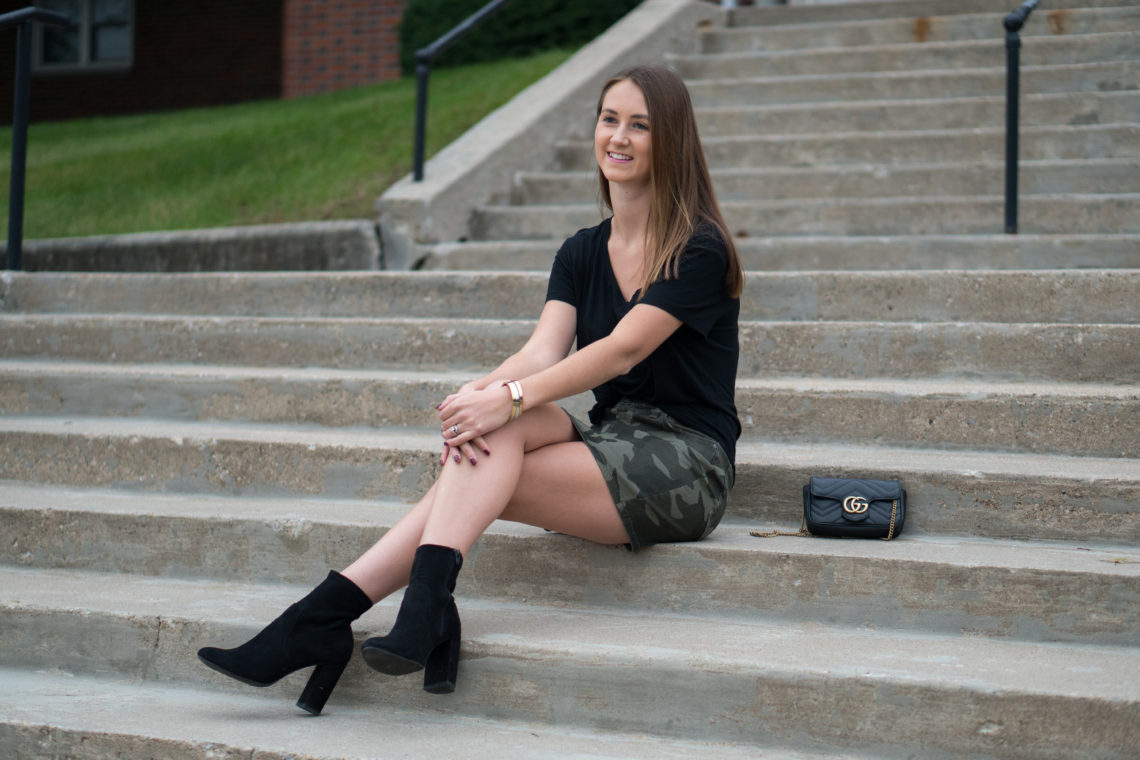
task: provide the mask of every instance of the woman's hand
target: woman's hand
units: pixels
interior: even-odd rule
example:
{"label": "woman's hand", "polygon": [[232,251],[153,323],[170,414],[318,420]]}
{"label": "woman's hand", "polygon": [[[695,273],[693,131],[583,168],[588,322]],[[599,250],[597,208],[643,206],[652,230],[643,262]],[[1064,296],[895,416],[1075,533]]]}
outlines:
{"label": "woman's hand", "polygon": [[465,457],[473,466],[478,461],[475,452],[476,446],[487,456],[491,452],[483,437],[509,421],[512,409],[511,395],[509,390],[497,382],[489,385],[484,389],[476,389],[473,383],[469,383],[450,395],[437,407],[441,424],[441,433],[445,444],[440,464],[445,463],[449,455],[459,464]]}

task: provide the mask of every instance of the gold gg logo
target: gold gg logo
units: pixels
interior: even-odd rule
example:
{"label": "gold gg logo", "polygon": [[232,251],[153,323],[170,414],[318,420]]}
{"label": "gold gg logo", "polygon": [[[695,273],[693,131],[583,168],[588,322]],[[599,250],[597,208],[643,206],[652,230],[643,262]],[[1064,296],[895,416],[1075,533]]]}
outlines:
{"label": "gold gg logo", "polygon": [[865,498],[860,496],[850,496],[844,499],[843,506],[844,511],[850,514],[863,514],[869,509],[869,503]]}

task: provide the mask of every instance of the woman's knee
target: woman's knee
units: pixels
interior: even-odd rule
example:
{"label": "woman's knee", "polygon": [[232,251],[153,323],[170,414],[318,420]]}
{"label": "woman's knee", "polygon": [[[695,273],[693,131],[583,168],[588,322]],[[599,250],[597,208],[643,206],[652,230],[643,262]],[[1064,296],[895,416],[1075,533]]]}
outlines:
{"label": "woman's knee", "polygon": [[525,451],[530,451],[550,444],[577,440],[577,434],[566,412],[556,405],[551,403],[524,410],[521,416],[484,437],[492,450],[496,441],[504,442],[514,440],[522,443]]}

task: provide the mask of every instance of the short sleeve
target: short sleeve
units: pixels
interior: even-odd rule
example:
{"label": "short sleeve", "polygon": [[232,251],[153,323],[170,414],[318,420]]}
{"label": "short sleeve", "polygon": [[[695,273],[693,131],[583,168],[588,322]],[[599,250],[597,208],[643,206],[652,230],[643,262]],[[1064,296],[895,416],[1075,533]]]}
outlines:
{"label": "short sleeve", "polygon": [[728,254],[720,238],[709,234],[696,234],[690,241],[679,260],[678,277],[659,280],[649,287],[645,295],[639,302],[655,306],[667,312],[703,336],[707,335],[723,312],[725,303],[729,300],[725,285],[728,263]]}
{"label": "short sleeve", "polygon": [[575,238],[570,238],[563,243],[555,257],[550,274],[546,295],[546,301],[555,300],[566,302],[576,307],[580,305],[574,274],[575,244]]}

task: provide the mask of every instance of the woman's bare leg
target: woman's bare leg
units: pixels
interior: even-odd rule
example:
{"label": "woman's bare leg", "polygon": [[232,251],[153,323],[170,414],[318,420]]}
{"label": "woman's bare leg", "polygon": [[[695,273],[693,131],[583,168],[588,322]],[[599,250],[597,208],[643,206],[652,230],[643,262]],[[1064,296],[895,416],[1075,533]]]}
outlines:
{"label": "woman's bare leg", "polygon": [[629,540],[597,464],[585,444],[580,442],[565,412],[551,405],[527,411],[521,418],[486,436],[493,455],[480,457],[477,464],[447,462],[436,483],[414,508],[343,573],[376,602],[407,584],[415,549],[422,544],[434,544],[456,548],[465,556],[474,542],[497,517],[542,527],[602,543],[621,544]]}
{"label": "woman's bare leg", "polygon": [[[447,466],[436,485],[436,496],[422,536],[422,543],[453,547],[466,555],[474,541],[499,517],[549,528],[567,532],[602,543],[626,543],[628,538],[600,472],[587,447],[579,441],[567,414],[555,405],[548,405],[531,410],[518,420],[499,429],[486,438],[494,456],[481,458],[478,465]],[[516,498],[516,493],[524,483],[527,491]]]}
{"label": "woman's bare leg", "polygon": [[390,529],[378,541],[341,573],[359,587],[375,603],[407,585],[415,550],[420,545],[425,524],[432,507],[437,486],[433,485],[421,500]]}

